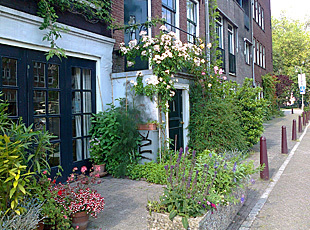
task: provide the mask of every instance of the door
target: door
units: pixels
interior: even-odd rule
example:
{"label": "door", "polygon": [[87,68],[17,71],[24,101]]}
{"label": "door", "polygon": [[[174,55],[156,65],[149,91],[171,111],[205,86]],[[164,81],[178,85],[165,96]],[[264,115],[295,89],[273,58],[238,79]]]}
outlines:
{"label": "door", "polygon": [[169,138],[172,139],[172,148],[177,150],[181,148],[181,147],[184,148],[183,143],[183,124],[184,124],[183,120],[183,116],[182,95],[182,90],[178,89],[175,91],[175,95],[173,98],[169,103],[169,108],[170,110],[168,115],[169,117]]}
{"label": "door", "polygon": [[89,166],[89,142],[90,138],[89,131],[91,114],[95,112],[95,91],[96,87],[95,74],[95,62],[77,58],[59,59],[55,57],[47,61],[43,52],[36,51],[14,47],[0,45],[0,55],[2,74],[0,81],[0,91],[3,91],[4,99],[9,102],[9,108],[10,118],[16,120],[21,116],[24,123],[28,126],[33,123],[33,130],[48,130],[54,137],[50,140],[53,146],[54,152],[48,154],[48,161],[55,172],[59,164],[65,169],[63,175],[65,179],[75,166],[81,167],[83,165]]}

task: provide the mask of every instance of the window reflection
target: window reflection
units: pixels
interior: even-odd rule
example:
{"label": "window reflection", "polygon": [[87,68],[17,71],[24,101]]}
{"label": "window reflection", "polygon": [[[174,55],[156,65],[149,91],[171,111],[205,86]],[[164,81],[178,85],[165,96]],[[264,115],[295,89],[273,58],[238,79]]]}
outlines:
{"label": "window reflection", "polygon": [[33,62],[33,77],[34,87],[46,87],[45,82],[45,64],[43,63],[37,62]]}
{"label": "window reflection", "polygon": [[17,86],[17,60],[15,59],[6,58],[2,58],[2,85],[5,86]]}

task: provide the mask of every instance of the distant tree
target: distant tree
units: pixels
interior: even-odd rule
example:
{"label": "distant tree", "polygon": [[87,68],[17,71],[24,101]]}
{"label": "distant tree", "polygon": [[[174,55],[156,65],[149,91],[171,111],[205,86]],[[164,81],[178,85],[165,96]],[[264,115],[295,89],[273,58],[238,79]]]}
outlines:
{"label": "distant tree", "polygon": [[275,77],[277,78],[276,88],[276,93],[279,107],[280,106],[284,104],[289,101],[291,95],[293,84],[294,82],[288,77],[290,76],[283,75],[279,75]]}
{"label": "distant tree", "polygon": [[[301,71],[306,74],[307,82],[308,89],[310,85],[310,34],[306,31],[307,25],[297,20],[292,20],[282,15],[280,19],[272,18],[272,25],[273,47],[273,61],[274,73],[281,76],[284,81],[284,76],[287,76],[288,80],[292,80],[293,84],[291,89],[298,100],[301,98],[298,87],[298,80],[297,76]],[[279,93],[279,95],[283,100],[282,96],[284,92]],[[283,90],[286,91],[287,87]]]}

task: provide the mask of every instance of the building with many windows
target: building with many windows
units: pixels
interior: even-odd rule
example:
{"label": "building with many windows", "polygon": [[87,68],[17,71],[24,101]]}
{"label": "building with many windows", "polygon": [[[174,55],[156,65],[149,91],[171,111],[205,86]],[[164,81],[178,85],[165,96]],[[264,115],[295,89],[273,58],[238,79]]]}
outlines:
{"label": "building with many windows", "polygon": [[227,78],[241,84],[245,78],[253,78],[253,64],[251,59],[252,35],[252,21],[250,20],[251,16],[251,0],[237,0],[239,1],[231,0],[228,1],[224,0],[218,0],[217,2],[219,15],[216,19],[216,29],[222,61],[222,68],[225,72]]}
{"label": "building with many windows", "polygon": [[68,31],[62,33],[62,37],[56,43],[66,51],[67,57],[61,60],[56,57],[46,60],[46,53],[50,48],[49,42],[43,39],[45,32],[39,29],[43,19],[37,16],[38,6],[38,1],[10,0],[0,0],[0,64],[1,68],[0,89],[4,95],[4,99],[9,102],[9,117],[14,120],[22,118],[26,125],[32,124],[35,130],[48,130],[54,137],[51,142],[55,151],[49,154],[49,163],[55,170],[58,165],[63,166],[65,176],[72,172],[72,168],[90,164],[89,160],[90,120],[92,114],[102,110],[103,104],[112,102],[110,82],[110,74],[112,70],[112,53],[114,41],[111,37],[111,32],[104,23],[91,23],[86,21],[83,16],[66,12],[60,15],[58,20],[60,24],[68,27]]}
{"label": "building with many windows", "polygon": [[[204,38],[208,38],[208,26],[206,14],[208,10],[208,1],[202,0],[124,0],[115,2],[114,9],[123,9],[124,14],[114,14],[118,22],[128,25],[139,23],[142,24],[149,19],[158,17],[166,20],[165,25],[169,31],[174,31],[179,39],[184,43],[195,43],[198,37]],[[131,29],[124,31],[114,31],[113,37],[117,40],[114,49],[113,72],[112,76],[113,88],[113,94],[114,98],[124,97],[126,94],[126,81],[135,80],[137,70],[141,71],[146,78],[152,76],[152,70],[147,61],[142,61],[137,57],[135,67],[128,67],[124,65],[126,60],[118,55],[118,43],[123,41],[128,44],[129,41],[135,39],[139,40],[139,33],[143,30],[154,37],[159,34],[159,26],[148,28],[142,26],[137,29]],[[166,131],[166,135],[177,142],[177,148],[186,146],[188,141],[187,132],[187,126],[189,122],[189,88],[192,78],[186,74],[181,73],[176,76],[178,83],[174,84],[177,90],[174,99],[171,103],[171,110],[165,118],[168,122],[168,126]],[[146,99],[139,104],[144,107],[140,109],[146,112],[150,120],[158,120],[158,111],[154,103]]]}
{"label": "building with many windows", "polygon": [[261,80],[262,82],[261,76],[273,72],[272,55],[272,42],[271,21],[270,0],[254,0],[252,10],[253,8],[253,54],[254,70],[254,74],[257,85],[261,85]]}

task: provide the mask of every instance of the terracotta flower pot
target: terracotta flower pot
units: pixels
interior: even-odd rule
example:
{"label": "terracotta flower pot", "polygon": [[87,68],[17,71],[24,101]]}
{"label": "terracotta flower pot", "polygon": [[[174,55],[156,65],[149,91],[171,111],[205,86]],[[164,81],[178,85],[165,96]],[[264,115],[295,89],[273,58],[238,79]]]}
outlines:
{"label": "terracotta flower pot", "polygon": [[78,225],[78,228],[80,230],[86,230],[88,225],[89,217],[89,216],[84,210],[83,212],[79,212],[74,214],[72,214],[72,226],[75,230],[76,229]]}
{"label": "terracotta flower pot", "polygon": [[138,124],[138,130],[157,130],[157,124],[151,123],[147,124]]}
{"label": "terracotta flower pot", "polygon": [[99,175],[99,177],[102,177],[106,175],[107,173],[105,170],[105,165],[107,164],[103,164],[99,165],[93,165],[94,171],[92,174],[96,175],[94,176]]}

